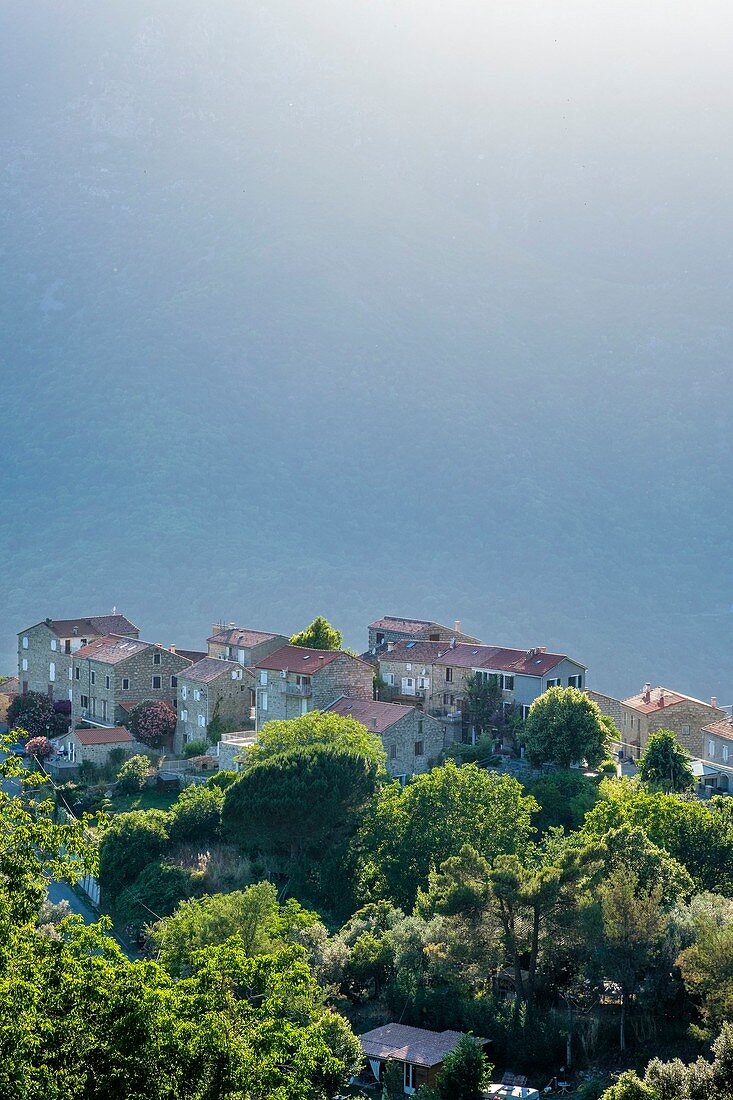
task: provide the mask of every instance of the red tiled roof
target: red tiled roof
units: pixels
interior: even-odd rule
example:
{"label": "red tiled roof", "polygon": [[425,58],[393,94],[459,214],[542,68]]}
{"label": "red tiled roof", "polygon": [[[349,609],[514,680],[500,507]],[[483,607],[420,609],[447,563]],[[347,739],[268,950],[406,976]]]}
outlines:
{"label": "red tiled roof", "polygon": [[204,651],[195,651],[184,649],[176,648],[175,653],[186,658],[193,663],[196,663],[209,655]]}
{"label": "red tiled roof", "polygon": [[644,714],[650,714],[679,704],[683,702],[693,702],[699,705],[712,709],[709,703],[694,698],[662,687],[651,688],[648,694],[643,692],[629,698],[622,700],[623,704]]}
{"label": "red tiled roof", "polygon": [[238,662],[206,656],[179,674],[179,680],[191,681],[201,683],[209,683],[224,675],[230,678],[232,671],[246,672],[253,677],[252,669],[245,669]]}
{"label": "red tiled roof", "polygon": [[231,645],[244,648],[251,648],[261,643],[275,639],[282,636],[274,633],[241,628],[230,628],[218,632],[210,637],[207,641],[219,644]]}
{"label": "red tiled roof", "polygon": [[[447,1054],[451,1052],[463,1036],[461,1032],[449,1030],[438,1032],[391,1023],[358,1036],[366,1057],[385,1061],[391,1059],[431,1068],[441,1063]],[[489,1040],[475,1036],[475,1041],[482,1046],[486,1046]]]}
{"label": "red tiled roof", "polygon": [[346,717],[351,717],[376,733],[382,734],[397,722],[415,710],[413,706],[376,701],[365,700],[348,697],[341,697],[324,709]]}
{"label": "red tiled roof", "polygon": [[563,660],[568,658],[564,654],[550,653],[541,649],[525,650],[486,645],[473,645],[469,643],[458,643],[452,648],[444,647],[442,656],[437,659],[435,663],[444,666],[471,668],[480,668],[484,670],[542,677]]}
{"label": "red tiled roof", "polygon": [[81,729],[77,729],[73,732],[84,746],[89,746],[109,744],[126,743],[133,742],[133,737],[125,727],[104,728]]}
{"label": "red tiled roof", "polygon": [[347,655],[342,651],[321,650],[289,645],[284,645],[258,662],[256,668],[279,671],[283,670],[310,675],[339,657]]}
{"label": "red tiled roof", "polygon": [[706,734],[711,734],[729,740],[733,741],[733,718],[729,717],[710,724],[702,728],[702,732]]}

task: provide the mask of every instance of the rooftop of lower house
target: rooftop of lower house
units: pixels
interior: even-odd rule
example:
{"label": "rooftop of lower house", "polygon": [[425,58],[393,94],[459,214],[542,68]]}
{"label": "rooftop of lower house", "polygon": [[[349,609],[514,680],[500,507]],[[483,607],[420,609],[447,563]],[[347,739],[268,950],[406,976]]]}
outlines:
{"label": "rooftop of lower house", "polygon": [[706,734],[711,734],[728,740],[733,741],[733,717],[727,717],[723,719],[712,723],[703,727],[702,732]]}
{"label": "rooftop of lower house", "polygon": [[[450,1030],[436,1032],[395,1023],[389,1023],[359,1036],[359,1040],[365,1055],[369,1058],[385,1061],[390,1059],[430,1068],[439,1065],[463,1037],[463,1033]],[[484,1046],[490,1041],[480,1037],[474,1037],[478,1044]]]}
{"label": "rooftop of lower house", "polygon": [[343,717],[351,717],[376,733],[382,734],[403,718],[417,709],[413,706],[370,700],[365,700],[342,696],[324,709],[338,714]]}
{"label": "rooftop of lower house", "polygon": [[85,746],[92,746],[110,744],[125,744],[133,741],[133,737],[125,727],[97,727],[86,729],[77,729],[73,731],[80,742]]}
{"label": "rooftop of lower house", "polygon": [[564,660],[571,660],[581,668],[586,667],[565,654],[547,652],[546,647],[538,646],[526,650],[522,649],[488,645],[476,645],[458,642],[452,646],[444,647],[441,656],[434,662],[439,665],[469,668],[477,668],[506,673],[542,677]]}
{"label": "rooftop of lower house", "polygon": [[433,621],[393,616],[385,616],[370,624],[368,630],[402,633],[412,635],[429,632],[433,630],[445,634],[458,634],[464,640],[479,642],[476,638],[462,633],[460,620],[456,620],[452,628]]}

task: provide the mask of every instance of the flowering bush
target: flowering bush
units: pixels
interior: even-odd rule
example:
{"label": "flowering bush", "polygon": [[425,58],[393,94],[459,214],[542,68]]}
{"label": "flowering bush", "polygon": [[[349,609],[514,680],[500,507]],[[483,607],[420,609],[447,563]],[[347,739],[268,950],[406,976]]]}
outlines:
{"label": "flowering bush", "polygon": [[44,736],[38,736],[30,739],[26,745],[26,753],[28,756],[35,757],[40,760],[46,760],[54,753],[54,748],[50,740]]}
{"label": "flowering bush", "polygon": [[129,723],[130,731],[136,739],[153,748],[157,748],[171,741],[175,730],[177,718],[175,710],[166,700],[142,702],[131,711]]}

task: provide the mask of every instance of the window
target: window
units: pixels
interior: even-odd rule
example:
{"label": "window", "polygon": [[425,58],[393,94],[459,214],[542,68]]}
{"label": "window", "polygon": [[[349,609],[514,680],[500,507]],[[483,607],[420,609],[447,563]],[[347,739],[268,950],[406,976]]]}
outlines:
{"label": "window", "polygon": [[502,677],[502,685],[503,689],[510,691],[514,691],[514,675],[506,675]]}
{"label": "window", "polygon": [[416,757],[424,755],[424,742],[421,740],[414,742],[414,754]]}
{"label": "window", "polygon": [[691,731],[691,728],[689,724],[683,724],[682,727],[682,735],[685,736],[689,736]]}
{"label": "window", "polygon": [[105,675],[105,689],[108,690],[110,689],[110,678],[108,674],[106,677]]}
{"label": "window", "polygon": [[715,754],[715,744],[713,740],[709,740],[708,744],[709,754],[710,758],[713,758]]}
{"label": "window", "polygon": [[415,689],[414,685],[415,683],[414,678],[410,677],[403,677],[401,683],[401,689],[403,694],[410,695],[414,695]]}
{"label": "window", "polygon": [[200,689],[195,688],[193,691],[193,697],[195,701],[200,701],[201,697],[201,693]]}
{"label": "window", "polygon": [[87,695],[80,695],[80,704],[82,709],[84,710],[88,709],[89,701]]}
{"label": "window", "polygon": [[78,681],[80,678],[80,667],[76,665],[74,672],[75,677]]}
{"label": "window", "polygon": [[412,667],[411,663],[406,663],[405,667],[406,671],[411,671],[412,669]]}
{"label": "window", "polygon": [[181,697],[183,700],[187,700],[188,695],[187,690],[187,686],[182,684],[181,689]]}
{"label": "window", "polygon": [[385,641],[385,636],[383,632],[376,632],[376,645],[380,645]]}
{"label": "window", "polygon": [[560,678],[547,678],[546,685],[548,689],[552,687],[561,687],[561,682]]}
{"label": "window", "polygon": [[390,747],[390,760],[396,760],[397,756],[397,745],[393,743]]}
{"label": "window", "polygon": [[445,693],[443,695],[443,706],[451,706],[454,704],[455,698],[453,694]]}
{"label": "window", "polygon": [[206,723],[204,715],[200,714],[198,716],[198,726],[200,727],[204,727]]}
{"label": "window", "polygon": [[28,649],[29,645],[29,640],[27,636],[23,636],[22,639],[22,648],[27,649]]}
{"label": "window", "polygon": [[162,680],[160,675],[153,675],[152,680],[152,689],[160,689],[162,684]]}
{"label": "window", "polygon": [[384,673],[382,677],[385,684],[390,686],[394,686],[395,681],[395,677],[393,673]]}
{"label": "window", "polygon": [[418,721],[418,734],[421,739],[423,735],[424,723],[424,719],[420,718]]}
{"label": "window", "polygon": [[453,683],[453,667],[447,667],[445,674],[445,679],[447,683]]}
{"label": "window", "polygon": [[54,638],[51,639],[50,647],[52,651],[56,651],[57,649],[57,640]]}
{"label": "window", "polygon": [[526,705],[522,705],[522,719],[525,720],[529,717],[530,706]]}
{"label": "window", "polygon": [[418,679],[418,687],[422,689],[429,689],[430,685],[430,677],[426,676],[420,676]]}
{"label": "window", "polygon": [[728,746],[723,746],[723,759],[727,764],[729,757],[729,750]]}
{"label": "window", "polygon": [[96,716],[96,707],[97,701],[96,697],[92,697],[91,702],[91,712],[92,716]]}
{"label": "window", "polygon": [[177,686],[178,681],[178,677],[175,675],[171,675],[170,680],[170,684],[171,688],[176,688]]}
{"label": "window", "polygon": [[582,689],[582,682],[583,678],[581,674],[577,674],[568,677],[568,686],[573,687],[578,689]]}
{"label": "window", "polygon": [[73,693],[72,689],[68,689],[68,698],[71,703],[73,700]]}
{"label": "window", "polygon": [[56,679],[56,669],[55,662],[50,662],[49,667],[49,680],[52,684]]}
{"label": "window", "polygon": [[122,681],[122,690],[129,690],[130,684],[129,678],[123,676]]}
{"label": "window", "polygon": [[262,711],[266,712],[268,709],[268,696],[266,691],[260,693],[260,706]]}
{"label": "window", "polygon": [[27,672],[28,668],[28,660],[25,658],[23,658],[22,663],[22,670]]}
{"label": "window", "polygon": [[267,684],[267,670],[261,670],[259,674],[259,681],[261,685],[266,686]]}
{"label": "window", "polygon": [[96,675],[95,671],[92,670],[90,674],[90,681],[93,686],[96,682]]}
{"label": "window", "polygon": [[188,721],[188,713],[187,709],[183,709],[185,710],[182,710],[180,715],[181,721],[186,722]]}
{"label": "window", "polygon": [[159,652],[155,652],[153,657],[153,661],[154,665],[160,665],[161,663],[161,655]]}
{"label": "window", "polygon": [[70,639],[66,639],[64,645],[64,649],[65,653],[70,654],[72,650],[71,649],[71,641]]}
{"label": "window", "polygon": [[103,721],[107,721],[108,711],[108,707],[107,700],[102,700],[102,717]]}
{"label": "window", "polygon": [[70,667],[69,666],[68,675],[69,680],[72,680],[73,676],[73,669]]}

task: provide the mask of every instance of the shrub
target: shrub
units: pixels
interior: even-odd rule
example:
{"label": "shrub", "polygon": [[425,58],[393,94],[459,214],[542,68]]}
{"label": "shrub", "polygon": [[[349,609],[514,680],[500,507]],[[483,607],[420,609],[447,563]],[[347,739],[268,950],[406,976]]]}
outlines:
{"label": "shrub", "polygon": [[8,707],[7,721],[11,730],[22,729],[32,738],[46,735],[50,730],[54,716],[54,707],[52,702],[46,694],[32,691],[16,695]]}
{"label": "shrub", "polygon": [[207,754],[208,743],[205,739],[189,741],[185,744],[183,752],[185,758],[203,755]]}
{"label": "shrub", "polygon": [[214,787],[225,790],[233,784],[238,779],[238,772],[226,770],[221,770],[207,779],[206,784],[209,788]]}
{"label": "shrub", "polygon": [[192,786],[185,788],[171,809],[170,837],[173,842],[193,841],[206,842],[214,840],[219,834],[224,793],[220,787]]}
{"label": "shrub", "polygon": [[176,712],[170,704],[165,700],[142,702],[131,711],[129,719],[129,727],[131,732],[136,739],[154,748],[158,748],[165,744],[169,743],[173,736],[177,720]]}
{"label": "shrub", "polygon": [[80,780],[84,783],[91,784],[97,778],[99,771],[98,766],[93,761],[84,760],[79,765],[78,772]]}
{"label": "shrub", "polygon": [[117,920],[130,936],[137,936],[145,925],[152,923],[156,918],[170,916],[182,900],[189,898],[193,892],[193,883],[191,875],[179,867],[160,862],[153,862],[145,867],[132,884],[122,890],[115,905],[115,915]]}
{"label": "shrub", "polygon": [[143,755],[135,755],[123,763],[117,775],[117,786],[121,792],[130,794],[138,792],[145,787],[149,771],[150,765],[148,757]]}
{"label": "shrub", "polygon": [[34,757],[39,760],[44,761],[50,758],[54,751],[53,745],[46,736],[37,736],[31,738],[27,743],[25,748],[26,754],[30,757]]}
{"label": "shrub", "polygon": [[158,858],[168,843],[168,830],[170,815],[158,810],[126,812],[115,817],[101,838],[99,853],[99,882],[110,901],[114,901],[124,888],[134,882],[143,869]]}

